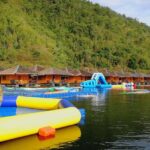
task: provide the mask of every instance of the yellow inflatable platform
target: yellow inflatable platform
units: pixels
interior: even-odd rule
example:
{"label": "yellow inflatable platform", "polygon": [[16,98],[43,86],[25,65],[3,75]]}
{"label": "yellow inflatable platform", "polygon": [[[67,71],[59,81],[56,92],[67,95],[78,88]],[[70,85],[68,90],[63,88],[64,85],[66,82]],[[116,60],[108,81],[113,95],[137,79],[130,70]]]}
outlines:
{"label": "yellow inflatable platform", "polygon": [[25,114],[14,116],[4,117],[0,118],[0,142],[1,142],[21,137],[38,133],[39,129],[44,127],[49,126],[56,129],[65,127],[77,124],[80,122],[81,116],[80,110],[75,107],[69,102],[65,100],[55,99],[49,99],[26,97],[20,96],[16,99],[16,103],[18,107],[23,107],[41,109],[46,109],[46,111],[37,112],[35,113]]}

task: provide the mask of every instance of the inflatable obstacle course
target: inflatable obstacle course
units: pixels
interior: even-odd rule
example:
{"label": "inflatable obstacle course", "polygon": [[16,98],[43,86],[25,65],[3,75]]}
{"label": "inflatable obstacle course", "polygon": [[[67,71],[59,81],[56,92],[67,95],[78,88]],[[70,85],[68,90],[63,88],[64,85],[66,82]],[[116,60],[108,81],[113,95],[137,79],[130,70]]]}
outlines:
{"label": "inflatable obstacle course", "polygon": [[113,86],[110,84],[108,84],[103,74],[101,73],[94,73],[92,76],[91,80],[86,80],[88,81],[81,82],[80,86],[86,88],[110,88]]}
{"label": "inflatable obstacle course", "polygon": [[150,90],[144,89],[134,89],[136,90],[125,91],[120,94],[123,94],[127,95],[130,94],[149,94],[150,92]]}

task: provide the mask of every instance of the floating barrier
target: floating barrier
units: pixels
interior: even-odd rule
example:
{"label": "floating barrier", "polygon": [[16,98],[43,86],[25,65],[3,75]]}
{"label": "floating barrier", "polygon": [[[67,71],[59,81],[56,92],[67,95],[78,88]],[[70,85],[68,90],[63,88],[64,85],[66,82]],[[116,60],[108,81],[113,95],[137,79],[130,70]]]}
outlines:
{"label": "floating barrier", "polygon": [[131,94],[149,94],[150,92],[150,90],[142,89],[138,89],[131,91],[123,92],[120,94],[128,94],[126,95]]}
{"label": "floating barrier", "polygon": [[7,93],[13,93],[11,92],[18,94],[19,93],[20,94],[21,93],[26,94],[30,94],[31,92],[38,93],[46,93],[44,92],[49,93],[56,93],[54,92],[58,93],[57,92],[67,91],[65,92],[70,91],[76,90],[77,92],[77,88],[65,87],[58,87],[44,88],[29,88],[15,87],[3,87],[3,90]]}
{"label": "floating barrier", "polygon": [[112,85],[112,89],[125,89],[127,88],[123,85],[122,84],[118,85]]}
{"label": "floating barrier", "polygon": [[93,91],[87,91],[89,90],[85,91],[87,90],[83,91],[82,90],[80,91],[71,92],[67,92],[51,93],[47,94],[34,92],[28,92],[30,93],[22,92],[12,92],[14,93],[10,92],[5,92],[4,90],[4,94],[3,99],[15,99],[16,97],[21,95],[22,96],[34,97],[45,98],[58,98],[63,99],[61,98],[75,97],[79,95],[95,95],[99,92],[95,90]]}
{"label": "floating barrier", "polygon": [[131,89],[131,90],[135,88],[135,86],[132,82],[130,83],[123,83],[119,85],[112,85],[112,89],[122,89],[126,90]]}
{"label": "floating barrier", "polygon": [[[52,127],[52,128],[57,129],[80,123],[81,117],[85,115],[84,111],[82,109],[81,111],[78,109],[68,101],[64,100],[56,99],[45,99],[41,98],[27,97],[20,96],[13,99],[3,99],[2,104],[2,106],[15,106],[32,108],[39,109],[47,109],[50,111],[45,111],[33,113],[19,115],[15,116],[5,117],[0,118],[0,142],[1,142],[21,137],[38,133],[40,128],[42,128],[48,126]],[[57,109],[55,110],[52,109]]]}

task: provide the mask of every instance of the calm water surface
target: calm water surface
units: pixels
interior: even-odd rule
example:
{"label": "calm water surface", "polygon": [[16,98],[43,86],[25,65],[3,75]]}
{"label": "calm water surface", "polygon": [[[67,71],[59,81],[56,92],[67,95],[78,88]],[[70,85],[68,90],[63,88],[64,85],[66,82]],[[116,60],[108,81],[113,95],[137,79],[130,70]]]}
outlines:
{"label": "calm water surface", "polygon": [[44,140],[39,139],[36,135],[23,138],[7,142],[0,144],[0,150],[10,150],[27,149],[25,150],[40,149],[45,150],[52,149],[89,149],[93,150],[106,149],[141,149],[141,150],[145,149],[150,150],[150,94],[123,94],[122,91],[115,91],[111,90],[109,91],[101,91],[97,97],[89,98],[77,98],[77,100],[72,102],[79,108],[85,108],[86,112],[86,118],[81,122],[79,126],[74,126],[63,129],[57,131],[55,138]]}

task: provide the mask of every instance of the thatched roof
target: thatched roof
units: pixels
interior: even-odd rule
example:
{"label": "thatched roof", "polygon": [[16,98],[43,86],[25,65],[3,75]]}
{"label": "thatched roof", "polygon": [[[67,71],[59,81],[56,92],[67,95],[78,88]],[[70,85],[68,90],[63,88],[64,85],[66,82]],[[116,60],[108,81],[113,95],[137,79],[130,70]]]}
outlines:
{"label": "thatched roof", "polygon": [[81,74],[82,73],[78,70],[67,68],[65,68],[66,73],[67,72],[72,76],[80,76]]}
{"label": "thatched roof", "polygon": [[120,71],[116,71],[116,73],[117,77],[121,77],[122,78],[127,77],[125,75],[126,73],[122,70]]}
{"label": "thatched roof", "polygon": [[82,76],[91,77],[93,73],[96,73],[101,72],[107,77],[123,77],[121,78],[127,77],[140,78],[140,77],[144,78],[145,77],[150,78],[150,74],[139,73],[135,71],[130,73],[131,72],[124,72],[123,70],[119,71],[111,71],[105,68],[102,68],[98,70],[96,69],[91,69],[77,70],[68,68],[62,69],[53,68],[51,67],[46,69],[42,66],[38,65],[36,65],[32,67],[26,67],[19,65],[17,65],[17,66],[3,70],[0,70],[0,75],[11,75],[18,74],[37,75],[56,75],[73,76]]}
{"label": "thatched roof", "polygon": [[70,73],[66,72],[66,70],[59,69],[55,68],[50,68],[52,67],[45,69],[39,72],[38,75],[62,75],[67,76],[72,75]]}
{"label": "thatched roof", "polygon": [[138,78],[143,76],[139,73],[135,71],[131,73],[131,76],[134,78]]}
{"label": "thatched roof", "polygon": [[65,71],[66,69],[66,73],[67,72],[72,76],[82,76],[91,77],[93,75],[89,72],[84,70],[78,70],[66,68]]}
{"label": "thatched roof", "polygon": [[93,74],[89,72],[84,70],[80,70],[82,76],[89,77],[93,76],[91,75]]}
{"label": "thatched roof", "polygon": [[40,65],[35,65],[29,68],[33,73],[37,73],[45,69],[46,68]]}
{"label": "thatched roof", "polygon": [[150,74],[145,74],[144,78],[145,77],[146,78],[150,78]]}
{"label": "thatched roof", "polygon": [[96,69],[86,69],[88,70],[85,70],[91,74],[97,73],[100,72]]}
{"label": "thatched roof", "polygon": [[[107,72],[106,76],[117,77],[119,77],[118,73],[114,71],[110,71],[108,72]],[[104,75],[105,75],[105,74],[104,73]]]}
{"label": "thatched roof", "polygon": [[91,75],[95,73],[100,73],[98,72],[105,74],[103,75],[107,77],[110,76],[117,76],[116,72],[109,71],[107,68],[102,68],[98,69],[88,69],[88,73],[92,74]]}
{"label": "thatched roof", "polygon": [[112,77],[116,76],[116,73],[107,69],[108,68],[102,68],[98,71],[101,72],[105,75],[104,76],[108,77],[109,76],[114,76]]}
{"label": "thatched roof", "polygon": [[139,77],[143,77],[147,76],[147,75],[143,73],[139,73]]}
{"label": "thatched roof", "polygon": [[18,65],[17,66],[1,71],[0,70],[0,75],[10,75],[19,74],[17,75],[22,74],[32,74],[31,70],[29,68]]}

